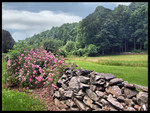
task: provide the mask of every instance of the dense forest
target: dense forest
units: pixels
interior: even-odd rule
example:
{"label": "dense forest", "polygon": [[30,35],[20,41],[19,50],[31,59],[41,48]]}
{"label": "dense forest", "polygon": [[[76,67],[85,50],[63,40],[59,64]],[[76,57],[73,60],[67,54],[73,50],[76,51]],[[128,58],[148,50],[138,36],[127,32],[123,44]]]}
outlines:
{"label": "dense forest", "polygon": [[112,54],[124,52],[129,52],[138,50],[143,51],[147,51],[148,49],[148,3],[146,2],[132,2],[129,6],[121,5],[120,5],[113,10],[111,10],[102,6],[98,6],[93,13],[88,15],[88,16],[78,23],[70,23],[72,24],[66,23],[59,27],[53,27],[49,30],[43,32],[39,34],[36,34],[33,36],[25,39],[24,42],[28,44],[33,46],[33,48],[36,48],[42,45],[43,45],[46,50],[56,53],[59,48],[61,48],[63,56],[64,55],[91,56],[101,55],[108,54]]}

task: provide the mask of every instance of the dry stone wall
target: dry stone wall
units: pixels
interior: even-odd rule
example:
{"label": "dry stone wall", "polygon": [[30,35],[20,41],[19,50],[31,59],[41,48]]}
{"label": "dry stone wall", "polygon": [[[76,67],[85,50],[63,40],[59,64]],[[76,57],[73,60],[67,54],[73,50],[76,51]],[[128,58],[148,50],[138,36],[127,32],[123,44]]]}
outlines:
{"label": "dry stone wall", "polygon": [[[126,81],[124,81],[120,78],[118,78],[112,74],[106,73],[99,73],[92,71],[86,70],[82,70],[66,68],[63,73],[63,74],[60,78],[57,83],[58,88],[54,91],[53,96],[55,104],[60,110],[75,111],[147,111],[148,109],[148,89],[149,88],[134,84],[130,84]],[[140,89],[140,91],[138,90],[136,89]]]}

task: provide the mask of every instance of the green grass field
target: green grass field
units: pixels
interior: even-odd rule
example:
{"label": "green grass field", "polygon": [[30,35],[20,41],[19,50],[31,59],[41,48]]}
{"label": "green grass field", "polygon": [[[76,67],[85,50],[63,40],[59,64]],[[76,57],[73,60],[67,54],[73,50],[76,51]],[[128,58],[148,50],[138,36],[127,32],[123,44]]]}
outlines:
{"label": "green grass field", "polygon": [[[104,73],[111,73],[115,75],[116,77],[121,78],[125,81],[128,81],[129,83],[142,85],[144,86],[148,86],[148,55],[112,55],[114,56],[110,56],[94,57],[76,57],[68,58],[68,61],[73,62],[79,65],[79,70],[82,66],[83,69],[93,70],[97,72]],[[117,62],[121,62],[120,66],[119,64],[118,66]],[[108,61],[110,62],[112,60],[115,62],[108,63]],[[105,64],[100,62],[98,61],[102,61],[106,63]]]}
{"label": "green grass field", "polygon": [[2,89],[3,87],[2,92],[2,111],[37,111],[44,110],[45,108],[45,106],[41,100],[39,100],[35,98],[35,99],[27,94],[26,93],[17,91],[9,90],[4,89],[3,86],[5,82],[5,78],[4,75],[3,75],[6,70],[6,62],[3,62],[2,65]]}

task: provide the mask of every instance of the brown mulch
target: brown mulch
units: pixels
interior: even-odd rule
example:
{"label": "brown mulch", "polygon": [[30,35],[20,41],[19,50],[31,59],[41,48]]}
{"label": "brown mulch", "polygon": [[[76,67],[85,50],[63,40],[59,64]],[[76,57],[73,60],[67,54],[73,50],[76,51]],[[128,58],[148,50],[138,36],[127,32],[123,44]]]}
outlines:
{"label": "brown mulch", "polygon": [[50,93],[47,93],[43,94],[43,89],[41,88],[37,88],[39,89],[34,89],[31,94],[32,95],[34,96],[32,97],[37,96],[38,99],[42,100],[42,102],[46,102],[45,103],[46,107],[45,105],[46,109],[43,111],[60,111],[58,107],[55,105],[52,97]]}

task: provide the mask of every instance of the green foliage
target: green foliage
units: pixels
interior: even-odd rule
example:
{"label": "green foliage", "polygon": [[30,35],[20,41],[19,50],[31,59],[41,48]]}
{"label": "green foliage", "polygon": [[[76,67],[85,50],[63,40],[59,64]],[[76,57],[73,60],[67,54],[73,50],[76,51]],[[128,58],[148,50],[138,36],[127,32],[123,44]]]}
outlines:
{"label": "green foliage", "polygon": [[97,47],[95,45],[91,44],[88,46],[88,55],[91,56],[95,56],[97,53]]}
{"label": "green foliage", "polygon": [[75,42],[72,41],[68,41],[66,45],[65,44],[65,49],[67,52],[71,52],[76,49]]}

